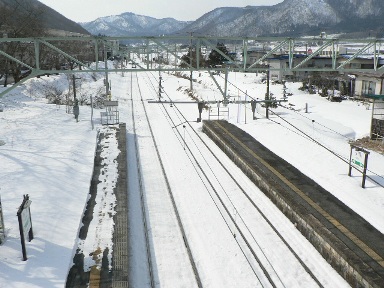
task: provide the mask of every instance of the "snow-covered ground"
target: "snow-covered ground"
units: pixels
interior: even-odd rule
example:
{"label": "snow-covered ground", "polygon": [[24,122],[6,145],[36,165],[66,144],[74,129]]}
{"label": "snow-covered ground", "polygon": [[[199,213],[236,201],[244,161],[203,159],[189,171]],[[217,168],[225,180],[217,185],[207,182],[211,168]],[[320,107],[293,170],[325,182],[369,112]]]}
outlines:
{"label": "snow-covered ground", "polygon": [[[7,239],[0,249],[0,287],[63,287],[76,248],[79,243],[77,236],[82,214],[87,200],[92,172],[97,130],[100,126],[99,111],[94,111],[95,129],[91,129],[91,108],[82,106],[78,123],[64,106],[48,104],[41,91],[53,83],[59,87],[68,87],[68,80],[62,76],[52,76],[29,81],[0,100],[5,106],[4,112],[0,112],[0,141],[5,142],[0,148],[0,191]],[[269,115],[271,120],[265,119],[264,108],[257,106],[257,120],[252,120],[250,105],[229,105],[229,120],[253,136],[259,141],[327,189],[384,233],[384,189],[367,179],[366,189],[361,189],[361,177],[355,170],[352,177],[348,177],[348,165],[319,144],[323,145],[345,159],[349,158],[350,149],[348,141],[369,135],[371,111],[360,103],[351,101],[333,103],[317,95],[310,95],[298,90],[300,83],[288,83],[289,101]],[[213,270],[205,278],[207,287],[233,287],[234,279],[241,279],[246,283],[251,277],[243,266],[243,259],[232,259],[234,266],[219,265],[217,261],[226,261],[219,252],[221,248],[236,253],[236,246],[222,242],[209,255],[217,255],[218,259],[209,259],[200,252],[200,267]],[[131,83],[130,73],[114,73],[109,75],[112,83],[112,95],[114,100],[119,100],[120,122],[132,123],[129,98],[137,97],[137,89]],[[32,201],[31,210],[35,240],[27,244],[28,261],[22,261],[21,246],[16,213],[24,194],[29,194]],[[182,161],[184,152],[159,121],[153,120],[164,116],[158,105],[152,104],[146,106],[152,117],[153,128],[158,142],[174,151],[172,155],[164,148],[165,165],[172,167],[173,158]],[[213,230],[204,236],[204,241],[199,237],[208,223],[207,217],[215,214],[205,210],[193,211],[192,206],[180,203],[185,215],[190,215],[185,221],[199,233],[190,232],[192,245],[204,251],[204,243],[215,240]],[[237,73],[230,73],[230,81],[254,98],[264,98],[267,85],[260,83],[260,75]],[[195,72],[194,88],[198,97],[204,100],[220,100],[221,96],[208,74]],[[189,97],[183,91],[190,87],[187,80],[163,73],[163,89],[175,100],[185,100]],[[191,177],[186,177],[187,170],[174,168],[172,172],[176,177],[171,179],[171,184],[187,195],[194,195],[190,200],[197,200],[200,183],[192,183]],[[384,186],[384,156],[371,151],[368,163],[369,174]],[[345,282],[324,263],[319,269],[326,287],[346,287]],[[85,98],[103,88],[103,78],[99,77],[85,77],[81,90]],[[190,276],[168,275],[160,280],[166,281],[168,287],[179,287],[179,283],[187,282]],[[198,116],[197,104],[179,106],[189,121],[195,121]],[[143,171],[153,175],[150,157],[142,152]],[[228,93],[235,99],[246,99],[244,94],[230,84]],[[144,89],[144,100],[157,99],[156,89]],[[271,85],[271,92],[279,99],[282,95],[282,85]],[[160,264],[171,266],[173,260],[159,254]],[[150,198],[155,202],[147,204],[157,216],[156,198]],[[299,287],[296,279],[301,275],[292,275],[291,287]],[[146,142],[146,131],[141,131],[139,139]],[[141,83],[150,85],[143,72]],[[141,268],[136,267],[135,275],[140,278]],[[162,265],[158,273],[166,272],[168,268]],[[311,249],[309,257],[320,257]],[[193,123],[194,127],[200,131],[201,123]],[[208,111],[203,111],[203,119],[208,119]],[[223,226],[218,216],[217,230]],[[157,179],[152,179],[151,185],[158,185]],[[305,113],[305,104],[308,103],[309,113]],[[155,223],[166,218],[153,218]],[[236,271],[227,271],[231,267],[238,267]],[[138,287],[143,287],[139,280],[135,280]],[[187,130],[185,142],[190,138]],[[309,139],[301,131],[318,142]],[[158,223],[167,226],[172,223]],[[128,134],[133,131],[127,127]],[[222,77],[217,80],[222,83]]]}

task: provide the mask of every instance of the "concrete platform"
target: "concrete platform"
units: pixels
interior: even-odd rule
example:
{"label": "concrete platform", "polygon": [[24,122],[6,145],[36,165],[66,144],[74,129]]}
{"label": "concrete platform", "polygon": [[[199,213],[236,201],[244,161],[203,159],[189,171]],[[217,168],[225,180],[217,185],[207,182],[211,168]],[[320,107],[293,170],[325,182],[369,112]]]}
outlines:
{"label": "concrete platform", "polygon": [[203,121],[203,130],[248,176],[280,209],[297,227],[301,232],[336,270],[354,287],[384,287],[384,235],[334,196],[290,164],[270,151],[248,134],[236,126],[224,121]]}

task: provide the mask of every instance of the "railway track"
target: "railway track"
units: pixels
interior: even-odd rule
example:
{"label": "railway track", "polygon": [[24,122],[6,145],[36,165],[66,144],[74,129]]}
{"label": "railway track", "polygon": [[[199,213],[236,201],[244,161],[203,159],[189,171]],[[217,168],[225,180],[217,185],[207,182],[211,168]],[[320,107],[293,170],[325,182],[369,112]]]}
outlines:
{"label": "railway track", "polygon": [[[193,164],[196,172],[205,184],[206,189],[230,231],[247,261],[261,287],[291,287],[293,283],[285,282],[284,273],[279,272],[287,263],[279,263],[274,259],[279,258],[277,254],[281,253],[288,254],[294,266],[300,271],[301,278],[305,274],[308,281],[312,282],[311,287],[324,287],[321,282],[295,250],[278,230],[259,206],[254,199],[254,195],[248,191],[248,187],[243,186],[226,167],[226,163],[213,152],[206,140],[204,140],[178,108],[176,104],[173,110],[168,109],[164,103],[160,104],[162,108],[163,113],[172,128],[182,127],[182,129],[174,129],[176,135],[187,154],[189,159]],[[263,244],[255,228],[261,225],[268,226],[274,236],[266,241],[275,241],[279,247],[276,253],[263,249]],[[153,76],[149,76],[147,83],[155,92],[157,84]],[[185,140],[186,129],[188,134],[189,141]],[[227,179],[225,185],[221,182],[223,178]],[[239,208],[246,205],[247,209]],[[169,96],[168,101],[173,101]],[[229,178],[231,183],[227,183]]]}
{"label": "railway track", "polygon": [[[142,168],[143,154],[143,149],[140,149],[140,145],[144,145],[140,141],[139,136],[144,129],[149,132],[146,136],[150,136],[150,141],[147,140],[146,149],[149,141],[152,149],[152,161],[156,162],[161,171],[160,175],[162,187],[157,188],[168,195],[157,195],[160,197],[168,196],[169,202],[171,203],[172,211],[177,223],[178,231],[180,235],[179,239],[182,239],[192,272],[194,276],[194,284],[188,283],[191,287],[203,287],[197,267],[189,243],[177,206],[175,202],[172,189],[169,183],[167,174],[164,168],[163,161],[158,149],[158,145],[152,129],[151,122],[149,118],[139,81],[136,73],[134,79],[137,86],[136,93],[132,93],[137,95],[136,100],[132,95],[131,100],[131,105],[133,129],[135,137],[136,160],[136,164],[138,168],[138,175],[140,187],[141,211],[144,226],[145,236],[148,271],[150,282],[150,287],[154,288],[162,284],[162,279],[157,273],[158,269],[155,265],[156,261],[156,249],[153,237],[158,237],[153,231],[154,229],[150,215],[155,208],[150,208],[148,192],[149,189],[144,182],[148,180]],[[183,257],[178,255],[179,258]]]}
{"label": "railway track", "polygon": [[204,130],[232,157],[263,190],[293,222],[298,223],[298,228],[325,258],[353,285],[364,287],[381,287],[382,283],[383,267],[382,249],[383,235],[370,224],[328,192],[289,164],[278,157],[234,126],[223,121],[204,123]]}
{"label": "railway track", "polygon": [[[153,288],[155,287],[155,278],[153,270],[152,255],[150,246],[149,229],[147,222],[147,214],[145,202],[145,197],[143,183],[143,177],[141,169],[140,160],[140,154],[138,149],[139,143],[138,145],[138,140],[136,124],[135,113],[131,113],[132,119],[132,124],[134,135],[135,152],[135,156],[137,171],[137,177],[139,184],[141,210],[141,214],[144,227],[144,232],[146,252],[146,258],[148,270],[148,276],[150,283],[150,287]],[[131,111],[134,112],[134,102],[132,94],[130,100],[131,107]],[[133,84],[131,81],[131,86]],[[131,80],[132,81],[132,77]]]}

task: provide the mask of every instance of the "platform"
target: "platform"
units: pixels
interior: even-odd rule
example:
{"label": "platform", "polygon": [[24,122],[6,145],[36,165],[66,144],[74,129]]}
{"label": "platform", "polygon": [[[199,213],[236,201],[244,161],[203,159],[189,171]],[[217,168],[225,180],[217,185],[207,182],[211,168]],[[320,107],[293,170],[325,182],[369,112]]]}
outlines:
{"label": "platform", "polygon": [[251,136],[236,126],[224,121],[203,121],[203,130],[244,172],[280,209],[297,227],[301,232],[346,281],[353,287],[384,287],[384,235],[334,196],[286,161],[273,153]]}

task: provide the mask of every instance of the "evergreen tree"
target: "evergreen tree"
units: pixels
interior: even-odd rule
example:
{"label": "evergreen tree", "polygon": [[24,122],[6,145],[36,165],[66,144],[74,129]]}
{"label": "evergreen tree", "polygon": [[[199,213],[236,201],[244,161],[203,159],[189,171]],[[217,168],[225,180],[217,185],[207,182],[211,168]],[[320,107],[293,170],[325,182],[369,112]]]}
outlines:
{"label": "evergreen tree", "polygon": [[[227,59],[217,51],[213,49],[210,53],[208,59],[208,64],[213,67],[217,65],[219,65],[223,64],[224,61],[229,60]],[[216,49],[220,51],[225,55],[230,58],[229,53],[229,52],[227,48],[224,44],[219,42],[220,43],[217,43]]]}

